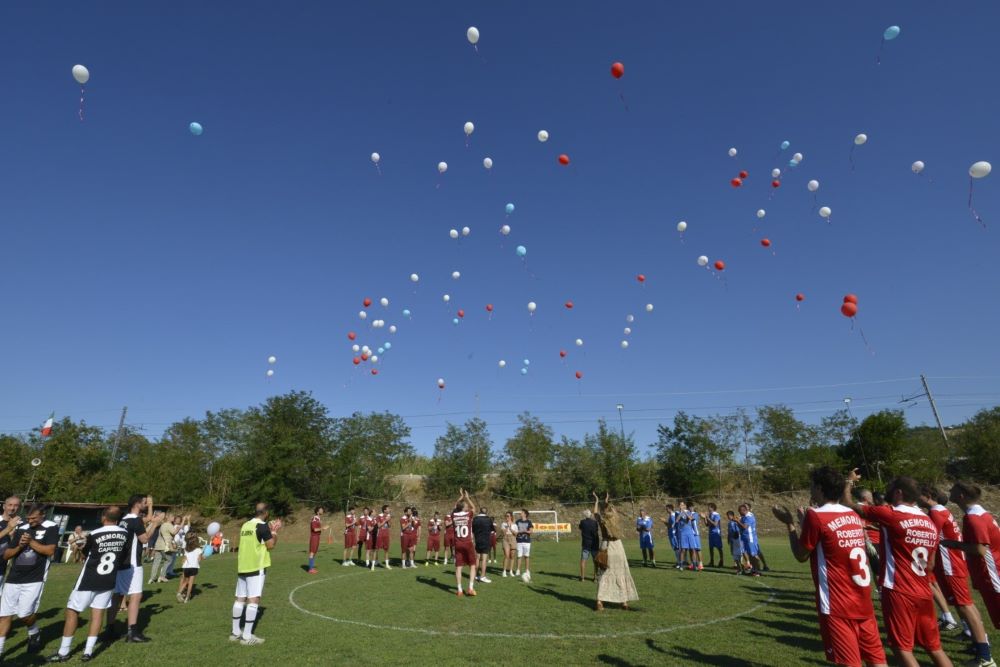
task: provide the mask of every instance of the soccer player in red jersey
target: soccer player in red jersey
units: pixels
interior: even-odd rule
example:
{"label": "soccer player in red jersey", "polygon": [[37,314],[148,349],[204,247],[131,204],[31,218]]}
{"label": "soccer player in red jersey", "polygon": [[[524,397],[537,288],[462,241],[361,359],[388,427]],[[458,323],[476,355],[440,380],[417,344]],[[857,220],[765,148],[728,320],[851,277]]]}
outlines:
{"label": "soccer player in red jersey", "polygon": [[352,558],[353,550],[357,543],[357,528],[358,520],[355,514],[355,506],[350,506],[345,514],[344,547],[342,566],[353,566],[355,563]]}
{"label": "soccer player in red jersey", "polygon": [[317,506],[314,510],[314,515],[311,520],[310,527],[310,537],[308,555],[309,555],[308,574],[315,574],[318,572],[315,566],[315,556],[318,551],[322,532],[326,527],[322,525],[322,517],[324,513],[323,507]]}
{"label": "soccer player in red jersey", "polygon": [[[890,644],[900,663],[908,667],[918,667],[919,663],[913,655],[914,646],[919,645],[927,651],[937,667],[951,667],[951,661],[941,648],[940,635],[936,620],[931,586],[932,576],[928,576],[933,570],[939,540],[937,526],[915,505],[919,498],[919,486],[911,477],[897,477],[889,483],[885,495],[888,505],[874,506],[857,503],[852,507],[865,519],[881,525],[884,563],[881,571],[882,609]],[[848,483],[851,487],[860,478],[855,470],[848,475]],[[845,490],[843,502],[847,504],[851,502],[850,490]]]}
{"label": "soccer player in red jersey", "polygon": [[445,516],[444,522],[445,530],[444,543],[445,551],[443,564],[447,565],[449,557],[450,555],[454,561],[454,539],[455,535],[453,519],[451,513]]}
{"label": "soccer player in red jersey", "polygon": [[428,523],[428,531],[427,550],[425,558],[425,566],[429,566],[431,554],[434,553],[434,563],[438,565],[440,552],[442,523],[439,513],[435,512],[433,516]]}
{"label": "soccer player in red jersey", "polygon": [[388,505],[383,505],[380,513],[375,517],[374,544],[375,548],[371,568],[373,571],[377,564],[379,552],[383,552],[384,558],[384,568],[391,569],[389,553],[390,543],[391,521],[391,512]]}
{"label": "soccer player in red jersey", "polygon": [[[965,553],[973,585],[980,593],[994,626],[1000,630],[1000,574],[996,565],[1000,558],[1000,529],[991,514],[980,505],[981,490],[978,486],[958,481],[951,489],[949,495],[950,500],[960,507],[964,513],[962,536],[962,541],[944,540],[945,547],[960,549]],[[983,654],[980,650],[978,658],[983,659]],[[977,642],[977,650],[982,647]]]}
{"label": "soccer player in red jersey", "polygon": [[935,566],[935,578],[946,601],[945,610],[946,616],[942,619],[942,623],[954,623],[947,605],[956,606],[971,635],[977,661],[970,663],[976,667],[994,667],[995,663],[992,658],[988,639],[981,616],[972,598],[967,582],[969,571],[964,552],[960,549],[946,547],[945,542],[962,542],[962,533],[952,514],[944,505],[950,500],[947,495],[932,487],[926,486],[921,489],[920,505],[927,510],[932,521],[939,530],[939,541],[938,556]]}
{"label": "soccer player in red jersey", "polygon": [[463,596],[462,578],[463,572],[463,567],[468,566],[470,570],[469,579],[469,587],[464,595],[475,596],[474,586],[477,569],[477,560],[472,531],[472,521],[476,511],[475,505],[465,490],[461,488],[461,494],[451,515],[454,532],[455,567],[458,598]]}
{"label": "soccer player in red jersey", "polygon": [[415,552],[420,539],[421,531],[421,520],[417,508],[413,507],[411,510],[411,517],[409,545],[408,551],[409,563],[409,568],[415,568]]}
{"label": "soccer player in red jersey", "polygon": [[374,529],[375,526],[371,508],[365,507],[362,515],[360,524],[359,541],[364,545],[365,551],[365,567],[371,566],[373,558],[373,552],[375,547],[374,538],[375,540]]}
{"label": "soccer player in red jersey", "polygon": [[412,512],[413,508],[408,506],[404,508],[404,514],[400,518],[400,533],[401,565],[404,570],[409,567],[408,563],[409,557],[412,520],[413,522]]}
{"label": "soccer player in red jersey", "polygon": [[875,617],[871,591],[872,575],[869,565],[863,521],[852,509],[840,503],[848,486],[843,476],[829,466],[813,470],[811,493],[815,507],[799,510],[801,534],[797,534],[791,512],[787,508],[775,506],[772,511],[775,517],[787,526],[791,549],[798,562],[809,560],[816,593],[816,603],[822,640],[827,661],[846,667],[885,667],[887,662]]}
{"label": "soccer player in red jersey", "polygon": [[[867,520],[865,523],[866,546],[869,556],[871,568],[874,572],[880,572],[881,555],[882,551],[881,546],[881,532],[878,525]],[[871,490],[863,489],[856,493],[856,494],[862,504],[869,506],[881,505],[882,503],[876,502]]]}

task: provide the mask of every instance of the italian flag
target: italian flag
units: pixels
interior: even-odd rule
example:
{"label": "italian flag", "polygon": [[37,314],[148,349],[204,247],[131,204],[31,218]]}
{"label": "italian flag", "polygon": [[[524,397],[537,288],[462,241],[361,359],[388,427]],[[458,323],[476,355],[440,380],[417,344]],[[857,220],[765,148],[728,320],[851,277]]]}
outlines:
{"label": "italian flag", "polygon": [[54,419],[54,412],[49,417],[44,423],[41,429],[41,433],[42,437],[47,437],[51,435],[53,427]]}

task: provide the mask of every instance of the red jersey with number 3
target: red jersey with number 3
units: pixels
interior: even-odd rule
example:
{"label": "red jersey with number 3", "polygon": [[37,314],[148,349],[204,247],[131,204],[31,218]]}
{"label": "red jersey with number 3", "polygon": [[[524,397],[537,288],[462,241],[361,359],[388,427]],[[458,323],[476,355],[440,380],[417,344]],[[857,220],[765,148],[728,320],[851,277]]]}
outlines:
{"label": "red jersey with number 3", "polygon": [[839,504],[830,503],[818,508],[809,508],[803,521],[799,544],[811,552],[810,560],[813,579],[816,587],[817,608],[820,614],[849,619],[863,619],[874,618],[871,589],[872,579],[865,542],[864,524],[858,514],[849,508]]}
{"label": "red jersey with number 3", "polygon": [[[935,574],[956,577],[964,579],[968,576],[968,569],[964,553],[958,549],[952,549],[939,545],[938,554],[938,560],[935,567]],[[958,542],[962,542],[962,533],[952,514],[945,506],[939,504],[932,507],[929,512],[930,519],[938,529],[939,540],[950,540]]]}
{"label": "red jersey with number 3", "polygon": [[1000,560],[1000,529],[991,514],[979,505],[972,505],[966,509],[963,526],[964,542],[971,544],[988,545],[984,556],[970,555],[968,561],[974,586],[984,594],[992,591],[995,595],[1000,593],[1000,575],[997,565]]}
{"label": "red jersey with number 3", "polygon": [[884,561],[881,580],[881,587],[919,599],[933,598],[927,570],[936,553],[939,540],[937,527],[919,508],[907,505],[892,506],[869,506],[862,508],[866,518],[878,522],[881,526],[884,548]]}
{"label": "red jersey with number 3", "polygon": [[472,516],[470,511],[462,511],[460,512],[454,512],[450,515],[453,523],[455,539],[456,542],[465,543],[472,543],[473,539],[471,529]]}

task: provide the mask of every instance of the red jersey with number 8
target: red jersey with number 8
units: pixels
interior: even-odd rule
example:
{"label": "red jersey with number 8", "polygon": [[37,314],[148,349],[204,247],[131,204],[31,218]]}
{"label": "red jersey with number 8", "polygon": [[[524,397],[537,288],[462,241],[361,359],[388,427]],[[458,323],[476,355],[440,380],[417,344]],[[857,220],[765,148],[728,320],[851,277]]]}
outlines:
{"label": "red jersey with number 8", "polygon": [[472,543],[473,539],[471,529],[472,516],[470,511],[456,511],[450,515],[453,523],[455,540],[456,543]]}
{"label": "red jersey with number 8", "polygon": [[868,506],[863,508],[865,517],[879,523],[882,531],[884,548],[884,565],[882,569],[881,587],[919,599],[931,599],[932,594],[928,569],[938,547],[938,529],[928,516],[916,507],[907,505],[892,506]]}
{"label": "red jersey with number 8", "polygon": [[872,577],[865,542],[865,527],[860,517],[851,509],[839,504],[830,503],[818,508],[809,508],[803,521],[799,544],[811,552],[810,560],[813,579],[816,587],[817,608],[820,614],[849,619],[863,619],[874,618],[871,589]]}

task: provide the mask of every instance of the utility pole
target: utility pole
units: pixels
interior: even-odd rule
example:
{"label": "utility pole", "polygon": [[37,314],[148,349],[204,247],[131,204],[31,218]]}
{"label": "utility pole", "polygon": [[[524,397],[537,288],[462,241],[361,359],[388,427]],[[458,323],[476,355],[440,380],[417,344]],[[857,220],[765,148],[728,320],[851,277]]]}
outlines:
{"label": "utility pole", "polygon": [[925,376],[921,373],[920,377],[934,417],[940,430],[942,436],[946,447],[950,449],[950,446],[946,432],[943,426],[937,410],[935,402]]}
{"label": "utility pole", "polygon": [[[633,492],[630,476],[630,462],[626,456],[625,458],[625,465],[626,477],[629,489],[630,502],[633,516],[635,515],[634,493]],[[619,403],[616,407],[619,414],[620,423],[621,443],[624,452],[625,444],[625,437],[622,412],[623,414],[624,405]]]}
{"label": "utility pole", "polygon": [[127,406],[124,406],[122,412],[117,432],[115,438],[113,446],[109,468],[113,468],[123,432],[127,411]]}

